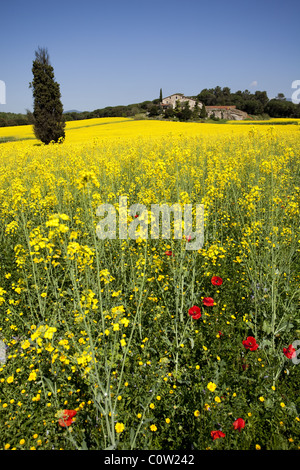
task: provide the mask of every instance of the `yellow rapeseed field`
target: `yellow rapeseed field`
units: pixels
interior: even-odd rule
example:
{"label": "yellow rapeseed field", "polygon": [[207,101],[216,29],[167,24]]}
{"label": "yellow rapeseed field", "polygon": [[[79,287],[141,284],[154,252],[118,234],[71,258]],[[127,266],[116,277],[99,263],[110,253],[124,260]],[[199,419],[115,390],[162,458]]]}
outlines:
{"label": "yellow rapeseed field", "polygon": [[[36,140],[31,126],[0,128],[0,216],[1,226],[0,281],[0,338],[2,346],[0,360],[0,448],[77,449],[182,449],[192,445],[196,449],[216,448],[231,449],[299,449],[299,367],[292,344],[300,338],[299,301],[300,271],[299,255],[300,243],[299,216],[300,190],[300,121],[276,120],[272,122],[189,123],[117,118],[67,122],[65,142],[45,146]],[[96,229],[99,219],[96,208],[109,202],[119,214],[119,198],[127,196],[128,205],[141,204],[148,208],[153,204],[204,204],[204,242],[201,248],[188,252],[186,239],[153,239],[149,237],[98,239]],[[128,216],[128,224],[139,223],[138,213]]]}

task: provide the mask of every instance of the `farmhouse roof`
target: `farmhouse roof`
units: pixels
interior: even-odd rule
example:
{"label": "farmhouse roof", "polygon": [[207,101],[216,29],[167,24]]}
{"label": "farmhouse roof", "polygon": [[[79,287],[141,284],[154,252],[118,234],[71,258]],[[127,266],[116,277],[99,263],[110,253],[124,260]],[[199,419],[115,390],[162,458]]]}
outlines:
{"label": "farmhouse roof", "polygon": [[184,94],[180,93],[174,93],[170,95],[162,99],[164,99],[169,98],[176,95],[180,96],[184,96]]}
{"label": "farmhouse roof", "polygon": [[236,109],[236,106],[234,105],[231,105],[227,106],[206,106],[206,109]]}

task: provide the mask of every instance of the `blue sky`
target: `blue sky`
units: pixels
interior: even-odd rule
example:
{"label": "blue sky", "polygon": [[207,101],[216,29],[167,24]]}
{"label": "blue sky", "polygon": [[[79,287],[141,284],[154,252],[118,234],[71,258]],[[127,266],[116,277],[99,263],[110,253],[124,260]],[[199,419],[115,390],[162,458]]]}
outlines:
{"label": "blue sky", "polygon": [[25,113],[27,109],[33,110],[32,90],[28,86],[33,77],[31,71],[34,53],[38,46],[47,47],[56,78],[60,85],[64,109],[91,110],[121,104],[125,105],[158,98],[161,87],[164,96],[180,92],[189,95],[197,95],[202,89],[228,86],[232,92],[239,90],[266,90],[270,99],[281,92],[289,99],[292,94],[291,82],[300,79],[300,2],[295,0],[226,1],[178,0],[117,0],[101,1],[54,0],[47,2],[40,0],[15,1],[0,5],[1,22],[0,27],[0,79],[6,84],[6,104],[0,104],[0,111]]}

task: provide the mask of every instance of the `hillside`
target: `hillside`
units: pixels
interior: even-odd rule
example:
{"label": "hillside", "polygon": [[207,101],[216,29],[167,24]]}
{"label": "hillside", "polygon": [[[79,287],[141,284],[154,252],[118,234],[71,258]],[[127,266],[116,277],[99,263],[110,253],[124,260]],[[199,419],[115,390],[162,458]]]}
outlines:
{"label": "hillside", "polygon": [[[204,89],[197,95],[190,96],[198,100],[206,106],[230,106],[235,105],[237,109],[245,112],[250,115],[265,118],[300,118],[300,104],[295,104],[289,99],[285,98],[283,94],[279,93],[276,98],[269,99],[265,91],[257,91],[251,94],[249,90],[232,92],[228,87],[222,88],[218,86],[213,89]],[[69,110],[64,112],[65,121],[74,121],[87,119],[117,117],[134,117],[140,115],[146,116],[152,118],[164,118],[169,119],[177,116],[162,112],[160,104],[160,98],[126,105],[109,106],[91,111],[87,111]],[[34,120],[32,112],[26,109],[26,114],[21,114],[0,112],[0,127],[33,124]],[[197,116],[191,115],[186,119],[181,119],[179,116],[179,120],[197,120]]]}

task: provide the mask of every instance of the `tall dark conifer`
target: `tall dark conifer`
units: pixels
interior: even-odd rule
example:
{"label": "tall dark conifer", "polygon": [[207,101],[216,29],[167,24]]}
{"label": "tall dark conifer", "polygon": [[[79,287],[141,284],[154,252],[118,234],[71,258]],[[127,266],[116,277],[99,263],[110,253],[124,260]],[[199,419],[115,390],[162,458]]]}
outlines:
{"label": "tall dark conifer", "polygon": [[33,88],[34,108],[33,114],[34,122],[34,131],[36,138],[48,145],[51,141],[60,143],[65,137],[65,122],[63,114],[63,106],[61,102],[60,85],[55,81],[53,68],[50,63],[47,48],[39,48],[35,53],[35,59],[32,66],[33,80],[29,86]]}

